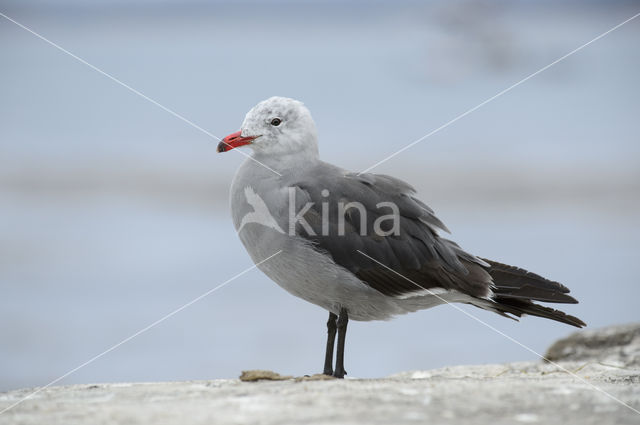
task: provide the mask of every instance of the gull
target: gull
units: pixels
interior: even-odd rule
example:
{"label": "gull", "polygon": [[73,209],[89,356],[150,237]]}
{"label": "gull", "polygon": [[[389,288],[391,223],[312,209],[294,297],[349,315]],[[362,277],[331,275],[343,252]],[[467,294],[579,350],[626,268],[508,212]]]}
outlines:
{"label": "gull", "polygon": [[[238,169],[230,189],[232,219],[241,241],[251,258],[268,277],[291,294],[323,308],[329,312],[327,339],[323,373],[344,379],[344,348],[348,321],[388,320],[395,316],[450,303],[464,303],[514,319],[527,315],[537,316],[579,327],[586,326],[582,320],[558,310],[533,302],[562,303],[577,303],[565,286],[523,269],[472,255],[441,234],[450,232],[433,210],[419,199],[414,188],[406,182],[387,175],[368,173],[354,173],[323,161],[319,157],[317,128],[308,109],[300,101],[282,97],[272,97],[259,103],[246,114],[240,130],[224,138],[218,146],[218,153],[245,146],[254,152]],[[270,261],[261,261],[279,251]],[[336,335],[335,370],[333,364]]]}

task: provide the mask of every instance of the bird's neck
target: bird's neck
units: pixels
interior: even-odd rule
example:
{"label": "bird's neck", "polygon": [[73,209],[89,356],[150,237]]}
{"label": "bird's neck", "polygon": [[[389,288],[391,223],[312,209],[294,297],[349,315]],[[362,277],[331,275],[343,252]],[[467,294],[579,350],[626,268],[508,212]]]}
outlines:
{"label": "bird's neck", "polygon": [[253,157],[256,163],[255,165],[260,166],[262,164],[279,173],[284,174],[288,173],[293,169],[299,169],[302,167],[309,167],[315,164],[319,161],[319,156],[317,150],[312,150],[308,150],[274,154],[271,153],[267,154],[260,152],[254,152]]}

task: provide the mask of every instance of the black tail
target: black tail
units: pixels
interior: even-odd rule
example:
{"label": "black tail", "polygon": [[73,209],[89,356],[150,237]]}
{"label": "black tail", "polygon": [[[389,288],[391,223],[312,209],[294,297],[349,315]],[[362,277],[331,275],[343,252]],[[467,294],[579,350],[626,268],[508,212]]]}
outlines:
{"label": "black tail", "polygon": [[533,303],[531,300],[554,303],[579,303],[576,299],[568,295],[569,289],[560,283],[546,279],[538,275],[519,268],[499,263],[491,260],[484,259],[490,266],[489,272],[494,283],[492,302],[493,300],[493,310],[504,315],[508,313],[520,317],[525,314],[546,318],[578,327],[587,326],[584,322],[578,318],[567,314],[561,311]]}

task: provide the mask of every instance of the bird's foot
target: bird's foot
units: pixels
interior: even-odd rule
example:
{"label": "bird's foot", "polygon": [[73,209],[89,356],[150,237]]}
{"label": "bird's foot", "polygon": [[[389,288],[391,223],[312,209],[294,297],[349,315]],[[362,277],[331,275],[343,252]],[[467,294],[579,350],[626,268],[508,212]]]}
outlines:
{"label": "bird's foot", "polygon": [[347,372],[343,369],[337,369],[334,372],[332,376],[339,379],[343,379],[346,374],[347,376]]}

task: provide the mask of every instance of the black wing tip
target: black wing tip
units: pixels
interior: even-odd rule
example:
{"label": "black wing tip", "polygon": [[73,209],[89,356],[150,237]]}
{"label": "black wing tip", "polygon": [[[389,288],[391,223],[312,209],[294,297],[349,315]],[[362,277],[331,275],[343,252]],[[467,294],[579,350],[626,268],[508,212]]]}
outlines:
{"label": "black wing tip", "polygon": [[579,328],[583,328],[587,326],[587,324],[583,321],[579,319],[576,318],[578,323],[579,324],[573,325]]}
{"label": "black wing tip", "polygon": [[579,328],[583,328],[587,326],[587,324],[583,321],[577,317],[570,315],[569,315],[565,313],[564,316],[566,320],[558,320],[561,322]]}
{"label": "black wing tip", "polygon": [[521,288],[515,291],[510,291],[503,288],[495,288],[493,291],[493,298],[508,298],[524,300],[533,300],[547,303],[570,304],[579,304],[579,301],[573,297],[565,293],[549,292],[541,293],[534,293],[525,289]]}
{"label": "black wing tip", "polygon": [[527,270],[488,259],[483,258],[481,259],[491,266],[488,271],[494,280],[495,292],[497,296],[534,300],[544,302],[555,303],[578,304],[578,300],[568,294],[571,292],[569,288],[559,282],[548,279]]}
{"label": "black wing tip", "polygon": [[495,310],[498,310],[501,314],[506,313],[512,314],[516,316],[521,317],[525,315],[529,315],[544,318],[563,323],[579,328],[587,327],[586,323],[577,317],[568,314],[562,311],[534,303],[528,300],[509,298],[498,298],[494,299],[495,305]]}
{"label": "black wing tip", "polygon": [[587,324],[579,318],[565,313],[559,310],[553,310],[558,313],[558,318],[550,317],[550,319],[558,321],[578,328],[582,328],[587,326]]}
{"label": "black wing tip", "polygon": [[567,299],[567,301],[563,301],[563,303],[570,304],[579,304],[579,301],[573,297],[568,295],[565,295],[565,296]]}

